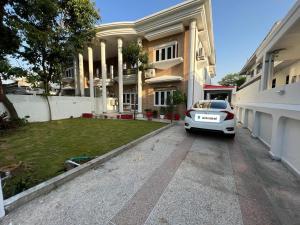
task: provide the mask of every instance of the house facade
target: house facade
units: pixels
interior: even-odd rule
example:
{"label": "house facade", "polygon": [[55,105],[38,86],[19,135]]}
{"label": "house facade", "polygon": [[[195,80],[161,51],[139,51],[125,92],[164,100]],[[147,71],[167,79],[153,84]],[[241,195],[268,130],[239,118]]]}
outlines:
{"label": "house facade", "polygon": [[[142,114],[145,109],[159,110],[167,105],[167,98],[173,91],[178,90],[187,96],[187,107],[189,107],[196,101],[204,98],[203,84],[211,84],[211,79],[215,73],[215,56],[211,4],[211,0],[189,0],[133,22],[119,22],[99,25],[95,29],[96,35],[92,42],[88,43],[83,52],[74,57],[73,67],[69,67],[63,80],[63,90],[65,94],[80,96],[101,97],[100,107],[95,104],[94,112],[99,113],[106,113],[113,111],[120,113],[133,111],[136,102],[138,114]],[[137,68],[131,68],[124,60],[122,49],[135,40],[149,56],[149,69],[137,72]],[[181,106],[180,113],[183,114],[185,106]]]}
{"label": "house facade", "polygon": [[300,174],[300,80],[300,1],[298,0],[282,21],[276,23],[263,41],[241,70],[240,75],[246,75],[247,80],[236,94],[235,104],[237,109],[237,115],[242,124],[250,130],[253,137],[259,138],[270,150],[269,152],[273,159],[280,160],[293,170],[296,174]]}

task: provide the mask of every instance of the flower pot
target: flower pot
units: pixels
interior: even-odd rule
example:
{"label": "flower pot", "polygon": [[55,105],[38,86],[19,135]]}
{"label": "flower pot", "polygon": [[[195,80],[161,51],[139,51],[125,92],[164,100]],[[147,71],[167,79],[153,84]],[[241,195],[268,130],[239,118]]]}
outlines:
{"label": "flower pot", "polygon": [[179,114],[175,114],[174,116],[174,120],[178,121],[179,119],[180,121],[180,115]]}
{"label": "flower pot", "polygon": [[149,112],[146,112],[146,116],[148,120],[152,120],[153,114],[151,111],[147,111]]}

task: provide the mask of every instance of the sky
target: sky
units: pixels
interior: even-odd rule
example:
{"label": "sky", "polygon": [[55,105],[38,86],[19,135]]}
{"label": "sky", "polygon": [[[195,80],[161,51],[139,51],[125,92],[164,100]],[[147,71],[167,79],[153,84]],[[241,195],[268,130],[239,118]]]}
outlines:
{"label": "sky", "polygon": [[[212,0],[214,34],[217,64],[216,65],[216,78],[212,79],[215,84],[225,75],[229,73],[239,72],[247,60],[253,53],[276,21],[281,20],[297,0]],[[102,23],[116,22],[121,21],[132,21],[148,15],[179,3],[184,0],[108,0],[96,0],[96,6],[100,11]]]}

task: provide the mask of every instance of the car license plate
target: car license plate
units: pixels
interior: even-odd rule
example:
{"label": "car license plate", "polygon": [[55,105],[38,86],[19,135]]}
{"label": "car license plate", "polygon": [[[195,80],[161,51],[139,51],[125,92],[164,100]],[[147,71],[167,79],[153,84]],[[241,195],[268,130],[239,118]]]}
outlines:
{"label": "car license plate", "polygon": [[203,114],[195,114],[195,121],[200,122],[212,122],[216,123],[220,122],[220,115]]}

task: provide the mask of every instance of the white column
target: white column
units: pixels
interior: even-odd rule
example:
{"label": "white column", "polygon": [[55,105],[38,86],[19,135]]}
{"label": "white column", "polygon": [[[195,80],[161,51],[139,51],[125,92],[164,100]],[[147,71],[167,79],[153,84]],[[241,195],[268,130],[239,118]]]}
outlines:
{"label": "white column", "polygon": [[273,79],[273,75],[274,61],[274,55],[272,54],[269,55],[269,60],[268,64],[269,68],[268,69],[268,74],[266,82],[267,82],[266,84],[266,88],[268,89],[272,79]]}
{"label": "white column", "polygon": [[2,190],[1,177],[0,179],[0,219],[5,216],[4,203]]}
{"label": "white column", "polygon": [[282,156],[282,150],[284,146],[282,145],[284,130],[285,123],[285,119],[273,115],[272,132],[271,144],[270,153],[273,159],[276,160],[280,160]]}
{"label": "white column", "polygon": [[112,65],[110,65],[110,70],[111,80],[115,79],[114,78],[114,66]]}
{"label": "white column", "polygon": [[74,84],[75,92],[75,96],[79,96],[80,94],[80,82],[78,70],[78,57],[74,56],[73,60],[73,64],[74,78]]}
{"label": "white column", "polygon": [[195,51],[196,45],[196,37],[197,31],[196,20],[192,20],[190,23],[190,36],[189,61],[189,68],[188,87],[188,94],[187,105],[188,109],[191,108],[194,102],[193,103],[194,89],[194,84],[195,66],[195,61],[196,49]]}
{"label": "white column", "polygon": [[262,75],[261,80],[260,90],[262,91],[268,88],[269,80],[270,79],[271,79],[273,71],[273,58],[272,54],[266,53],[265,52],[263,59]]}
{"label": "white column", "polygon": [[103,109],[103,113],[106,113],[107,111],[107,94],[106,85],[107,73],[106,56],[106,43],[103,41],[101,41],[101,64],[102,82],[102,91]]}
{"label": "white column", "polygon": [[91,107],[91,112],[93,112],[95,111],[94,94],[94,80],[93,63],[93,51],[92,47],[88,47],[88,59],[89,75],[89,87],[90,91]]}
{"label": "white column", "polygon": [[118,38],[118,76],[119,94],[119,112],[122,113],[123,113],[123,53],[122,55],[123,42],[121,38]]}
{"label": "white column", "polygon": [[83,56],[80,52],[78,56],[79,60],[79,75],[80,91],[80,95],[82,96],[86,95],[84,93],[84,75],[83,60]]}
{"label": "white column", "polygon": [[[141,117],[142,115],[142,71],[139,70],[139,68],[140,64],[139,63],[137,70],[138,68],[138,77],[137,86],[138,91],[137,96],[138,94],[138,100],[137,98],[138,102],[137,102],[138,104],[138,116]],[[137,40],[138,45],[141,47],[142,47],[142,39],[139,37]]]}

